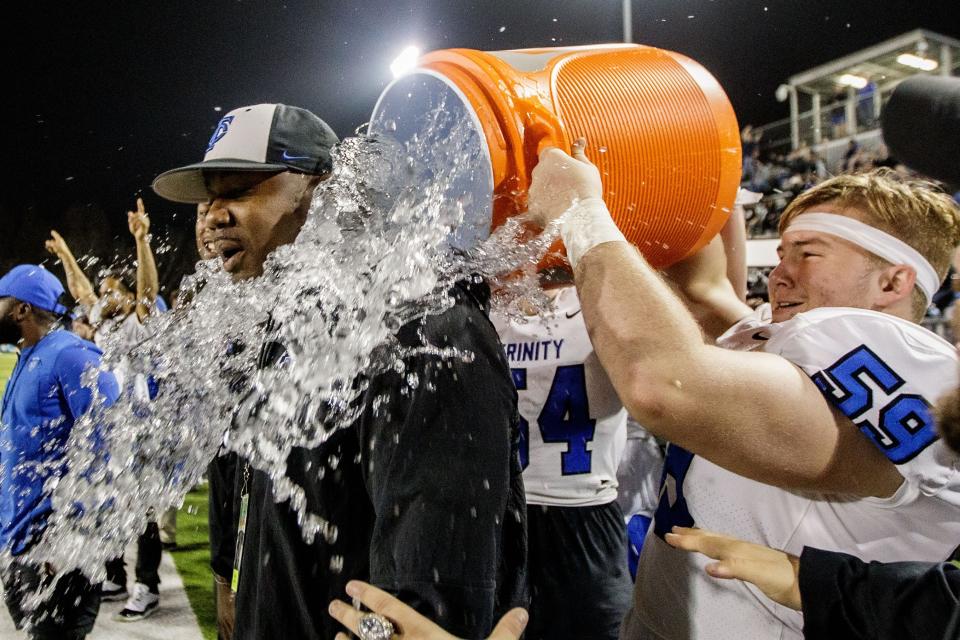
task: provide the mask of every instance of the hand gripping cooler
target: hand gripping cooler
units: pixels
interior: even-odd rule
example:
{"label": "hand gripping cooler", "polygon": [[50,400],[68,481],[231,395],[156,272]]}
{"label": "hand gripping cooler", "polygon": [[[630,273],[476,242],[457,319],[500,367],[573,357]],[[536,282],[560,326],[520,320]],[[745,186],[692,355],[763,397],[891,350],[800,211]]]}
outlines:
{"label": "hand gripping cooler", "polygon": [[452,120],[468,123],[473,132],[461,146],[470,174],[457,186],[466,203],[465,219],[454,240],[463,247],[473,245],[511,216],[523,212],[532,169],[543,145],[555,145],[569,152],[572,142],[581,135],[588,139],[587,155],[600,168],[606,201],[617,225],[655,267],[667,266],[700,249],[712,239],[728,218],[740,179],[741,159],[739,131],[733,109],[719,84],[702,66],[683,55],[647,46],[620,44],[491,52],[462,49],[437,50],[421,57],[415,70],[391,83],[380,97],[371,120],[370,133],[388,132],[403,141],[414,139],[423,128],[423,114],[441,112]]}

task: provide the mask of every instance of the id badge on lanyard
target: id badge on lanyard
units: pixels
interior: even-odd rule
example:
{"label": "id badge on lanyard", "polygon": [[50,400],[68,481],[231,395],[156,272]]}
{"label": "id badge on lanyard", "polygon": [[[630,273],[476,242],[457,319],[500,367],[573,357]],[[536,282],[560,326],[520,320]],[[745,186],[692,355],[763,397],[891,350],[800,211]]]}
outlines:
{"label": "id badge on lanyard", "polygon": [[245,463],[239,515],[236,540],[235,552],[231,582],[231,591],[236,594],[238,587],[241,565],[243,547],[248,510],[249,496],[248,486],[249,472],[249,463]]}

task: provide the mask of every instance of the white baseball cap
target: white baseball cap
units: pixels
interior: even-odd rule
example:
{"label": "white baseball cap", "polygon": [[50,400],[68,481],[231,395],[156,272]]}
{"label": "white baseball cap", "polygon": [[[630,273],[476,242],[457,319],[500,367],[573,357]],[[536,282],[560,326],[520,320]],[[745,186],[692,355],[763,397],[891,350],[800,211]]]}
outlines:
{"label": "white baseball cap", "polygon": [[331,128],[321,119],[306,109],[280,104],[259,104],[236,109],[222,117],[208,143],[203,161],[164,172],[155,178],[151,187],[161,197],[175,202],[192,203],[206,202],[210,196],[204,178],[204,173],[213,171],[260,172],[291,171],[319,176],[332,170],[331,148],[340,141]]}

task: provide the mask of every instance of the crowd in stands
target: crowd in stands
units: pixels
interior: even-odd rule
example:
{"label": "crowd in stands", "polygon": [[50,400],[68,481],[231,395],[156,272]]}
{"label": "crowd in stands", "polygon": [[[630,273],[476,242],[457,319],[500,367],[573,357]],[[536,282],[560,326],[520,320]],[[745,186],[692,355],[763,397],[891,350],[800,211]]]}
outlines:
{"label": "crowd in stands", "polygon": [[795,196],[833,175],[841,173],[864,172],[881,167],[888,167],[906,176],[910,171],[890,155],[883,144],[875,149],[870,149],[851,139],[840,163],[835,166],[829,166],[817,151],[805,145],[796,150],[785,153],[778,151],[763,151],[760,136],[748,125],[741,133],[743,149],[743,166],[741,187],[764,196],[758,203],[747,210],[747,230],[750,237],[776,237],[780,214]]}

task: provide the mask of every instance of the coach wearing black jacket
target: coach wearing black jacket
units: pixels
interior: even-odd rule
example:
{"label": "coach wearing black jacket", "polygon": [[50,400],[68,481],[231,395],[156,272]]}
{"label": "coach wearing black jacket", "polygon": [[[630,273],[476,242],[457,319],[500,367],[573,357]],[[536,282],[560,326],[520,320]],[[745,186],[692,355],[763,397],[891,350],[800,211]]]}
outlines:
{"label": "coach wearing black jacket", "polygon": [[[241,496],[248,495],[248,513],[242,542],[234,638],[333,638],[340,626],[326,614],[326,603],[340,595],[349,579],[364,579],[391,593],[462,638],[486,637],[499,615],[523,602],[526,543],[522,479],[516,449],[516,395],[495,331],[486,316],[487,286],[460,284],[451,291],[455,304],[447,312],[405,325],[397,334],[397,343],[375,355],[390,361],[398,348],[417,354],[404,358],[403,374],[391,368],[372,377],[362,397],[362,413],[352,428],[341,429],[315,450],[296,449],[288,459],[287,476],[304,489],[307,509],[337,526],[336,538],[304,542],[296,515],[287,502],[276,504],[268,476],[241,460],[234,484],[234,513],[239,513]],[[428,345],[473,353],[473,360],[445,359],[417,347]],[[260,366],[270,367],[283,357],[282,347],[273,342],[263,350]],[[413,389],[404,377],[413,372],[420,381]]]}
{"label": "coach wearing black jacket", "polygon": [[[486,637],[498,615],[523,602],[526,553],[525,507],[518,456],[516,394],[499,340],[487,316],[488,289],[485,284],[461,285],[450,291],[456,303],[443,313],[401,327],[393,345],[374,355],[389,363],[403,349],[405,369],[403,376],[392,368],[373,371],[363,395],[361,416],[353,427],[339,430],[315,450],[296,449],[287,460],[287,476],[304,489],[307,510],[336,525],[336,537],[320,535],[309,545],[303,539],[295,512],[287,502],[276,504],[268,476],[239,459],[233,483],[232,509],[220,486],[219,514],[238,516],[245,495],[248,510],[232,564],[239,565],[234,638],[333,638],[338,626],[326,613],[328,601],[341,594],[348,579],[368,579],[464,638]],[[281,105],[259,105],[234,110],[221,121],[209,143],[204,162],[164,173],[153,182],[156,193],[174,201],[210,203],[198,216],[198,243],[224,259],[224,269],[238,279],[259,276],[266,256],[278,246],[294,241],[306,217],[313,189],[330,170],[330,148],[337,140],[325,123],[307,111]],[[283,356],[283,346],[268,343],[261,352],[260,366],[269,368]],[[415,349],[425,344],[474,354],[472,361],[436,356],[437,349]],[[226,569],[225,545],[220,542],[217,566]],[[211,528],[230,533],[231,523],[219,522]],[[410,372],[419,377],[417,386],[406,383]]]}

